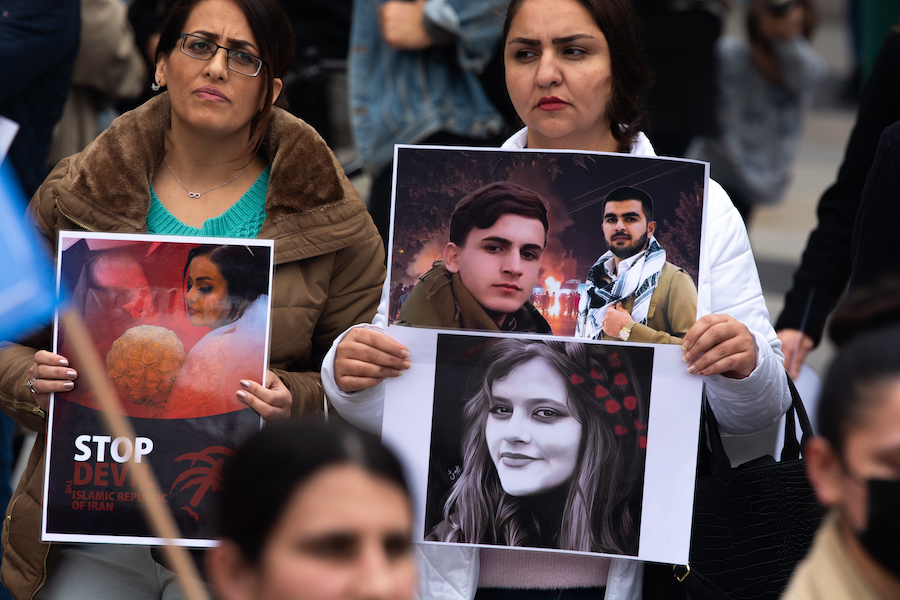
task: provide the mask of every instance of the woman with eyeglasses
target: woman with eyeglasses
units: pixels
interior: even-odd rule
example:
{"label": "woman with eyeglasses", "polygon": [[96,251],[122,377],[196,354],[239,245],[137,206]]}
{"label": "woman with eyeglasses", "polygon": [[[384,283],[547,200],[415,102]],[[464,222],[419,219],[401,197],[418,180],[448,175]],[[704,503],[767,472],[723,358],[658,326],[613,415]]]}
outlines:
{"label": "woman with eyeglasses", "polygon": [[[312,128],[283,110],[282,79],[292,59],[294,40],[289,21],[276,0],[180,0],[171,8],[158,45],[152,87],[166,91],[121,117],[83,151],[60,162],[32,199],[30,210],[39,231],[53,244],[58,230],[69,229],[131,233],[276,238],[270,371],[264,383],[250,381],[232,393],[268,421],[324,411],[318,368],[335,335],[355,323],[370,320],[375,312],[384,275],[383,244],[364,206],[329,148]],[[181,593],[168,570],[152,561],[147,547],[41,544],[40,532],[46,417],[50,393],[68,391],[80,384],[77,363],[51,352],[49,333],[23,345],[0,345],[0,396],[4,410],[24,425],[39,432],[29,466],[7,511],[2,580],[16,598],[175,598]]]}

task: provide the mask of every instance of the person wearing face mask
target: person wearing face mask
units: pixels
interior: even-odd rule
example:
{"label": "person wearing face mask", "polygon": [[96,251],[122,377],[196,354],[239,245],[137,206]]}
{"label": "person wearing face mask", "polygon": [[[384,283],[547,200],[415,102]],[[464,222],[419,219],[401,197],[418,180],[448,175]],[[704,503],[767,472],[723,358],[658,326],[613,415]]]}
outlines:
{"label": "person wearing face mask", "polygon": [[782,599],[881,600],[900,597],[900,486],[900,364],[900,347],[896,343],[900,328],[895,325],[886,329],[863,332],[843,346],[830,367],[819,402],[817,422],[818,437],[809,441],[804,449],[809,477],[820,502],[830,509],[809,554],[796,571]]}

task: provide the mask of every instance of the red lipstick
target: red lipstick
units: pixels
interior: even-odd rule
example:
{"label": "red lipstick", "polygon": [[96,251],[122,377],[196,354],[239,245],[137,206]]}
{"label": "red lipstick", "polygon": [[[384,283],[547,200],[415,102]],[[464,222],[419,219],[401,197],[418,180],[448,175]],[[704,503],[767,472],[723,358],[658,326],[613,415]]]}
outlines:
{"label": "red lipstick", "polygon": [[557,97],[552,96],[550,97],[542,97],[537,103],[537,108],[544,111],[556,111],[561,110],[570,104]]}

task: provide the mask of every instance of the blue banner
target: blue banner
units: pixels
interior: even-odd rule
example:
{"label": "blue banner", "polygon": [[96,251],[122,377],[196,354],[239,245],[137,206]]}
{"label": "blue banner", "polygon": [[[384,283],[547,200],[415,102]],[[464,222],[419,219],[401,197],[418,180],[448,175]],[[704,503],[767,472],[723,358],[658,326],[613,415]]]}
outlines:
{"label": "blue banner", "polygon": [[54,282],[54,272],[48,250],[35,237],[35,230],[25,219],[26,200],[11,162],[8,158],[0,166],[0,223],[2,227],[0,238],[0,261],[3,265],[3,275],[0,279],[0,340],[15,340],[39,327],[50,323],[56,303],[56,294]]}

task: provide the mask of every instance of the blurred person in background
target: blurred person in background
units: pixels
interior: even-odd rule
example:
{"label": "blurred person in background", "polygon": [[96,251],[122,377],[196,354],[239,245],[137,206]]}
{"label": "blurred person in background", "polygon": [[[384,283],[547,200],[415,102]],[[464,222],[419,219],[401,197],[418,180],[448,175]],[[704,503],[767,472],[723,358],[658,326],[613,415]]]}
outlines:
{"label": "blurred person in background", "polygon": [[887,277],[900,277],[900,265],[897,261],[893,237],[900,211],[897,200],[900,194],[900,120],[884,130],[881,136],[874,161],[867,179],[854,226],[851,251],[852,267],[849,286],[850,292],[861,286],[871,285]]}
{"label": "blurred person in background", "polygon": [[817,84],[825,77],[826,65],[808,42],[816,23],[816,15],[811,0],[751,0],[747,11],[746,24],[748,43],[735,37],[725,37],[718,43],[718,95],[716,108],[719,127],[719,135],[700,137],[687,155],[710,162],[710,175],[724,187],[747,225],[755,204],[774,204],[781,200],[790,181],[804,114],[811,103]]}
{"label": "blurred person in background", "polygon": [[141,53],[135,43],[133,32],[127,18],[128,6],[121,0],[81,0],[81,41],[73,70],[72,83],[62,115],[55,129],[48,154],[48,165],[54,165],[64,158],[80,151],[101,132],[100,114],[117,100],[138,98],[144,90],[147,77],[146,66]]}
{"label": "blurred person in background", "polygon": [[0,115],[19,124],[19,130],[9,150],[9,156],[22,184],[25,195],[30,198],[48,173],[47,152],[53,130],[62,113],[72,77],[73,64],[79,47],[80,17],[80,2],[76,0],[0,0],[0,54],[3,58],[0,70]]}
{"label": "blurred person in background", "polygon": [[715,114],[716,72],[716,44],[720,36],[730,3],[725,0],[635,0],[634,4],[641,24],[641,40],[654,80],[646,98],[647,132],[658,155],[683,157],[694,136],[717,134]]}
{"label": "blurred person in background", "polygon": [[817,209],[818,225],[810,235],[791,288],[785,298],[785,306],[774,325],[785,353],[785,367],[791,377],[796,378],[810,351],[820,342],[827,318],[843,294],[851,273],[851,244],[853,229],[866,179],[875,157],[880,135],[884,129],[900,119],[900,36],[900,32],[895,28],[886,39],[862,92],[856,122],[849,138],[836,180],[821,196]]}
{"label": "blurred person in background", "polygon": [[335,113],[338,109],[329,93],[334,86],[335,77],[346,71],[346,61],[349,44],[352,0],[280,0],[289,17],[295,34],[295,62],[284,79],[284,89],[288,102],[288,110],[314,127],[333,149],[339,144],[347,145],[348,141],[339,139]]}
{"label": "blurred person in background", "polygon": [[493,2],[486,0],[358,0],[354,3],[349,64],[349,96],[351,126],[358,157],[346,166],[348,173],[361,167],[374,175],[367,207],[385,243],[389,242],[393,144],[498,145],[502,140],[506,122],[497,107],[497,88],[502,88],[500,37],[501,23]]}
{"label": "blurred person in background", "polygon": [[[52,132],[62,112],[72,76],[72,69],[79,43],[79,0],[0,0],[0,54],[3,58],[0,70],[0,115],[14,121],[19,127],[10,147],[8,157],[18,175],[25,194],[30,198],[48,173],[47,154]],[[0,506],[7,506],[12,495],[11,474],[14,464],[13,450],[16,422],[4,414],[0,414]],[[7,590],[0,585],[0,600],[12,598]]]}

